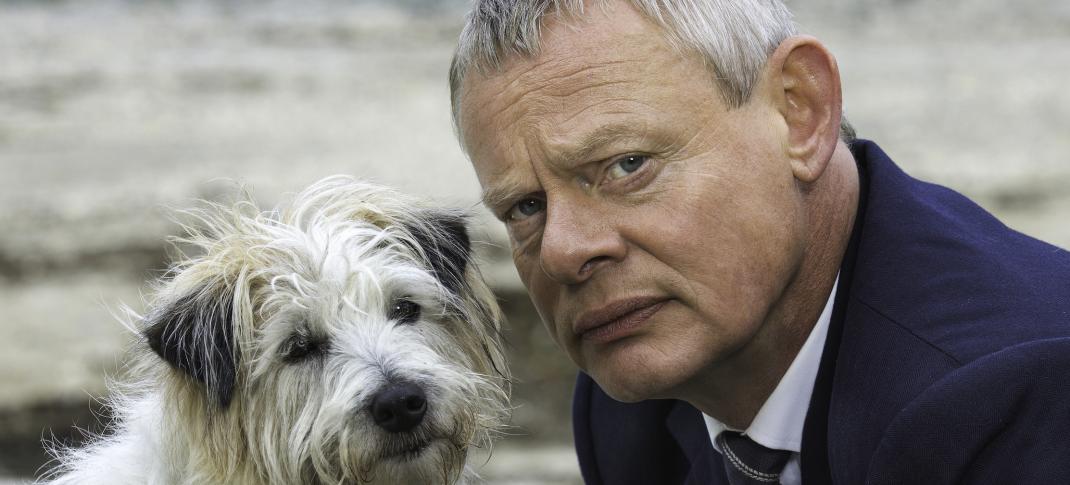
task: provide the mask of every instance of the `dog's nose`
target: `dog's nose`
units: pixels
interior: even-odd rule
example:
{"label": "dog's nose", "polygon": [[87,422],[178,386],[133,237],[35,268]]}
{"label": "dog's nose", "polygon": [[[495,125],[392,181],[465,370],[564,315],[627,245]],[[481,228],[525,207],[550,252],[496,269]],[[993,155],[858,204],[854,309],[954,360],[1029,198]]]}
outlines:
{"label": "dog's nose", "polygon": [[401,383],[392,385],[379,393],[372,399],[370,411],[376,424],[388,432],[395,433],[408,431],[416,427],[422,421],[427,409],[426,396],[421,387],[411,383]]}

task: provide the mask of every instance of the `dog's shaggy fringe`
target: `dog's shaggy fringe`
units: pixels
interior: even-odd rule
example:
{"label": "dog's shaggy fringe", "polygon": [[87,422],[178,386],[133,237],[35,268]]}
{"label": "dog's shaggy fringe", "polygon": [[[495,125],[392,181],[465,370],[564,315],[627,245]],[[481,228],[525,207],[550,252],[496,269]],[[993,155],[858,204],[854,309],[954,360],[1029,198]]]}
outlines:
{"label": "dog's shaggy fringe", "polygon": [[[501,314],[494,297],[473,264],[448,265],[468,256],[468,236],[458,237],[457,223],[463,228],[464,214],[426,207],[392,190],[337,176],[317,182],[280,209],[262,212],[247,194],[232,204],[207,203],[183,213],[185,237],[175,239],[176,247],[193,247],[193,256],[181,254],[155,288],[144,317],[128,311],[130,326],[142,334],[123,380],[114,384],[108,405],[115,418],[104,435],[80,450],[52,443],[56,466],[41,479],[53,484],[295,484],[444,483],[471,481],[475,475],[465,463],[469,447],[488,447],[505,424],[510,379],[500,345]],[[410,433],[386,434],[367,418],[366,407],[376,390],[398,378],[425,386],[429,401],[425,425]],[[304,337],[322,343],[321,353],[296,363],[286,361],[287,346]],[[423,309],[417,322],[403,325],[391,320],[388,309],[402,297]],[[231,322],[225,326],[199,324],[184,333],[174,322]]]}

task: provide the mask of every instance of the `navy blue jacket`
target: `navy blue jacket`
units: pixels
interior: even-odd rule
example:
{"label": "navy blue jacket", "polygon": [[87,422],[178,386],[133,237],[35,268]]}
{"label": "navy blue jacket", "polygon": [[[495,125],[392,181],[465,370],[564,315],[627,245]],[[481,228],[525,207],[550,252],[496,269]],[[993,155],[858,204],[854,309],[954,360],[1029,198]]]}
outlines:
{"label": "navy blue jacket", "polygon": [[[1011,230],[965,197],[944,187],[918,181],[903,173],[874,143],[859,140],[851,147],[859,166],[861,187],[859,214],[844,261],[831,324],[805,423],[800,463],[804,485],[1070,484],[1070,253]],[[655,400],[625,405],[610,398],[586,375],[578,376],[573,405],[574,436],[582,473],[587,484],[726,484],[720,456],[712,448],[700,412],[683,401]]]}

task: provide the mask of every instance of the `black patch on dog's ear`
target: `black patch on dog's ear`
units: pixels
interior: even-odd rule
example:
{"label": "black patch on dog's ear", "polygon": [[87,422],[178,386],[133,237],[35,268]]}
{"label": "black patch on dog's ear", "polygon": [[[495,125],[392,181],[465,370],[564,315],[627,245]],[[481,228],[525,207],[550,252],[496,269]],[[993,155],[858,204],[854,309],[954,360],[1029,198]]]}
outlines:
{"label": "black patch on dog's ear", "polygon": [[460,215],[446,212],[430,212],[421,216],[421,224],[409,224],[406,228],[426,255],[435,277],[451,292],[459,293],[466,283],[465,272],[471,257],[471,245],[464,217]]}
{"label": "black patch on dog's ear", "polygon": [[210,398],[225,409],[232,399],[236,378],[236,357],[234,345],[233,312],[233,294],[228,291],[220,292],[204,287],[154,312],[149,318],[149,324],[144,333],[150,348],[166,362],[204,385]]}

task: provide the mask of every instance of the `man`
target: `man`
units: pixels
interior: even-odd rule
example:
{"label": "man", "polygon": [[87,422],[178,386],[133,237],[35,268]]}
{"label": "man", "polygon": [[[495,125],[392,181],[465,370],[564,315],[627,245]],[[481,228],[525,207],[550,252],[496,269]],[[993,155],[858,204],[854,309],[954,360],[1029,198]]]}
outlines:
{"label": "man", "polygon": [[484,202],[508,227],[515,265],[553,339],[581,369],[574,399],[574,432],[583,476],[589,484],[752,483],[818,484],[1066,483],[1070,474],[1070,254],[1010,230],[957,193],[908,178],[871,142],[853,140],[841,117],[840,80],[835,59],[816,38],[796,35],[788,10],[777,0],[482,1],[468,18],[450,74],[455,123],[484,191]]}

